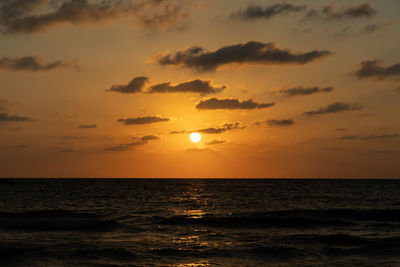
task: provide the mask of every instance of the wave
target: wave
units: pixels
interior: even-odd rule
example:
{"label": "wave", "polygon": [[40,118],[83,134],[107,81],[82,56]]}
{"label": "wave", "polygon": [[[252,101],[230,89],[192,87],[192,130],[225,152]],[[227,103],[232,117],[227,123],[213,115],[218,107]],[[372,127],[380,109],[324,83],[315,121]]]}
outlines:
{"label": "wave", "polygon": [[195,217],[186,215],[182,215],[165,218],[160,218],[159,223],[169,225],[197,225],[232,228],[286,228],[303,229],[319,227],[338,227],[355,226],[362,222],[400,222],[400,210],[367,210],[345,209],[319,210],[310,210],[301,209],[297,210],[292,210],[274,211],[263,213],[243,214],[227,216],[216,216],[209,214],[202,217]]}
{"label": "wave", "polygon": [[331,234],[329,235],[291,235],[283,237],[277,238],[279,241],[283,241],[305,245],[320,245],[337,246],[354,247],[361,246],[359,247],[372,246],[380,247],[389,246],[400,246],[400,237],[392,237],[378,238],[364,237],[345,234]]}
{"label": "wave", "polygon": [[100,232],[112,231],[121,226],[116,220],[107,219],[100,215],[76,212],[65,210],[39,210],[37,211],[29,211],[16,213],[4,212],[0,212],[0,229],[5,230],[15,230],[38,231],[77,231]]}
{"label": "wave", "polygon": [[288,260],[293,258],[302,256],[304,255],[300,250],[293,247],[279,247],[257,246],[257,247],[246,249],[226,249],[208,248],[184,249],[168,248],[151,250],[150,252],[159,256],[178,257],[203,258],[208,257],[258,257],[272,259]]}
{"label": "wave", "polygon": [[173,216],[175,217],[167,218],[161,221],[161,224],[172,225],[197,225],[232,228],[296,228],[301,229],[317,227],[349,226],[355,225],[353,223],[339,220],[332,220],[318,219],[294,216],[283,217],[265,216],[233,216],[221,217],[209,216],[198,218],[187,216]]}

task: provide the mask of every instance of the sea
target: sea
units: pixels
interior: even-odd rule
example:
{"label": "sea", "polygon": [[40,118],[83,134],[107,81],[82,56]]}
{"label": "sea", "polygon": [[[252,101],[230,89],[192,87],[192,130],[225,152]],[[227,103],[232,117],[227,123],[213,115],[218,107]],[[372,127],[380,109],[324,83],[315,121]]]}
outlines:
{"label": "sea", "polygon": [[261,179],[7,179],[0,181],[0,266],[323,266],[400,266],[400,180],[377,180]]}

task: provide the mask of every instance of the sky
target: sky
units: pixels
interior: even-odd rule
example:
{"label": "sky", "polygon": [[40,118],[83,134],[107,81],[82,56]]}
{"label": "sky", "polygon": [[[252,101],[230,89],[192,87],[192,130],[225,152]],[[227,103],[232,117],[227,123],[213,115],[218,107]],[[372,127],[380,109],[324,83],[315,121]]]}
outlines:
{"label": "sky", "polygon": [[[400,5],[398,0],[341,1],[309,0],[298,1],[231,0],[2,0],[0,7],[0,177],[104,177],[183,178],[399,178],[400,171],[400,24],[398,12]],[[191,142],[189,137],[192,132],[199,132],[203,139],[198,143]]]}

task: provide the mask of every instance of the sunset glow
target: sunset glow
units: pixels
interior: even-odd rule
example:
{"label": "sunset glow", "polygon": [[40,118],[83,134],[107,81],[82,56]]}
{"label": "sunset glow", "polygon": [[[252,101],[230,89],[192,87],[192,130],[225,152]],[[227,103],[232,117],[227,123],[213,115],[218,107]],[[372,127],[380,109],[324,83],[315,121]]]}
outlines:
{"label": "sunset glow", "polygon": [[[400,172],[400,88],[398,67],[400,63],[400,24],[397,20],[400,0],[369,0],[365,2],[340,0],[306,1],[194,0],[146,0],[102,1],[98,0],[22,1],[0,1],[0,161],[1,177],[222,177],[396,177]],[[198,141],[202,146],[192,146]]]}

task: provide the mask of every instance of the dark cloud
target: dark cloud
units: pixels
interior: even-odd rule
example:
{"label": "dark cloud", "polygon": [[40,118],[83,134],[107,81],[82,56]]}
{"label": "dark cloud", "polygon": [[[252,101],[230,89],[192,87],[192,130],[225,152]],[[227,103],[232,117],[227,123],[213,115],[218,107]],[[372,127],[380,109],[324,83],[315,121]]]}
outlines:
{"label": "dark cloud", "polygon": [[0,122],[19,122],[32,121],[32,119],[28,117],[21,116],[15,115],[10,115],[7,113],[0,113]]}
{"label": "dark cloud", "polygon": [[145,86],[149,81],[149,77],[139,76],[141,77],[136,77],[127,85],[114,85],[109,89],[105,91],[109,91],[123,93],[182,93],[186,93],[190,92],[192,93],[209,94],[218,93],[226,88],[226,86],[216,86],[212,85],[212,81],[208,80],[202,80],[198,79],[186,82],[175,84],[168,82],[161,83],[151,86],[145,92]]}
{"label": "dark cloud", "polygon": [[308,95],[324,92],[329,92],[333,90],[335,88],[331,87],[323,87],[325,88],[313,87],[305,88],[301,86],[297,87],[296,87],[285,89],[280,90],[279,93],[289,96]]}
{"label": "dark cloud", "polygon": [[358,136],[352,135],[344,135],[346,136],[342,136],[337,139],[341,140],[354,140],[358,138]]}
{"label": "dark cloud", "polygon": [[361,65],[360,69],[355,72],[355,75],[359,78],[369,78],[384,79],[393,77],[400,78],[400,63],[395,64],[387,67],[382,66],[382,62],[376,60],[373,60],[369,61],[365,61],[361,63]]}
{"label": "dark cloud", "polygon": [[170,134],[182,134],[187,132],[185,130],[181,130],[179,131],[171,131]]}
{"label": "dark cloud", "polygon": [[383,135],[372,135],[366,136],[359,138],[362,140],[385,140],[390,139],[399,138],[400,136],[399,134],[387,134]]}
{"label": "dark cloud", "polygon": [[284,119],[280,120],[268,120],[266,121],[267,125],[271,126],[272,127],[289,126],[293,125],[296,123],[291,119]]}
{"label": "dark cloud", "polygon": [[196,106],[197,109],[251,109],[258,109],[267,108],[272,106],[276,103],[261,103],[253,102],[253,100],[247,100],[241,101],[237,99],[227,99],[209,98],[211,99],[201,100]]}
{"label": "dark cloud", "polygon": [[313,50],[305,53],[299,52],[293,52],[288,49],[282,49],[278,47],[273,43],[266,43],[254,41],[251,41],[244,44],[239,44],[223,47],[215,51],[209,51],[200,47],[192,47],[186,50],[175,52],[177,53],[156,56],[156,59],[159,64],[163,66],[174,65],[179,65],[194,69],[201,72],[208,71],[215,71],[219,66],[227,64],[261,64],[265,65],[278,64],[305,64],[330,55],[333,53],[326,50]]}
{"label": "dark cloud", "polygon": [[147,144],[151,141],[157,140],[160,139],[160,138],[154,135],[147,135],[140,138],[138,138],[138,140],[134,142],[126,144],[122,144],[108,148],[105,149],[105,151],[124,151],[132,149],[133,147],[142,146]]}
{"label": "dark cloud", "polygon": [[130,118],[122,119],[118,119],[118,122],[121,122],[125,124],[126,125],[132,125],[149,124],[159,122],[165,122],[170,120],[169,118],[165,118],[158,116],[149,116],[145,117]]}
{"label": "dark cloud", "polygon": [[188,82],[184,82],[176,85],[173,85],[169,82],[158,84],[150,87],[148,91],[150,93],[183,93],[188,92],[204,94],[214,94],[219,92],[226,88],[226,86],[221,86],[219,87],[211,85],[211,81],[205,81],[197,79]]}
{"label": "dark cloud", "polygon": [[306,17],[311,18],[318,18],[318,17],[326,19],[355,19],[365,17],[374,17],[377,13],[376,9],[368,3],[364,3],[359,5],[339,8],[341,9],[336,9],[333,4],[326,6],[320,11],[312,10],[308,13]]}
{"label": "dark cloud", "polygon": [[219,140],[215,139],[217,140],[213,140],[209,142],[204,143],[207,145],[214,145],[226,143],[226,141],[224,140]]}
{"label": "dark cloud", "polygon": [[148,77],[140,76],[132,79],[128,85],[114,85],[109,89],[105,91],[117,92],[127,94],[133,93],[137,93],[141,92],[144,88],[145,84],[149,81],[149,78]]}
{"label": "dark cloud", "polygon": [[279,3],[272,5],[263,7],[258,5],[250,4],[248,6],[245,10],[240,9],[238,12],[231,14],[231,18],[246,20],[265,19],[269,19],[277,15],[287,15],[291,13],[295,13],[303,11],[307,9],[307,5],[295,5],[284,3]]}
{"label": "dark cloud", "polygon": [[362,107],[357,105],[352,104],[348,104],[340,102],[336,102],[336,103],[329,104],[328,106],[319,108],[318,110],[306,112],[304,114],[309,116],[326,114],[331,113],[335,113],[347,111],[358,110],[362,109]]}
{"label": "dark cloud", "polygon": [[140,140],[144,142],[153,141],[151,140],[156,140],[160,139],[160,138],[154,135],[147,135],[140,138]]}
{"label": "dark cloud", "polygon": [[172,1],[162,0],[133,1],[129,0],[103,0],[99,1],[81,0],[61,0],[57,1],[37,0],[4,0],[0,2],[0,28],[7,33],[32,33],[42,31],[55,26],[68,24],[71,25],[80,25],[108,21],[128,19],[134,19],[137,23],[145,28],[153,30],[165,30],[177,28],[181,28],[185,21],[188,19],[189,15],[185,10],[185,3]]}
{"label": "dark cloud", "polygon": [[85,125],[87,124],[83,124],[81,125],[80,125],[76,128],[81,129],[90,129],[97,128],[97,125],[95,124],[89,124]]}
{"label": "dark cloud", "polygon": [[221,127],[216,128],[212,127],[203,129],[200,129],[195,132],[198,132],[208,134],[218,134],[226,132],[231,130],[238,129],[243,129],[247,127],[245,126],[241,126],[240,123],[236,122],[237,123],[229,123],[225,124]]}
{"label": "dark cloud", "polygon": [[43,63],[41,58],[33,56],[28,56],[24,57],[16,58],[4,57],[0,58],[0,69],[11,71],[28,71],[32,72],[43,71],[48,71],[61,68],[70,67],[74,68],[78,68],[75,62],[71,61],[64,61],[60,60],[48,63]]}

